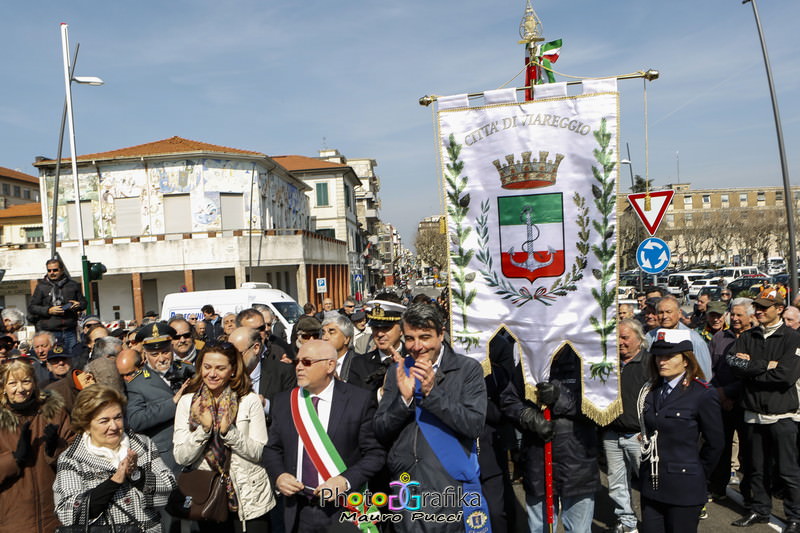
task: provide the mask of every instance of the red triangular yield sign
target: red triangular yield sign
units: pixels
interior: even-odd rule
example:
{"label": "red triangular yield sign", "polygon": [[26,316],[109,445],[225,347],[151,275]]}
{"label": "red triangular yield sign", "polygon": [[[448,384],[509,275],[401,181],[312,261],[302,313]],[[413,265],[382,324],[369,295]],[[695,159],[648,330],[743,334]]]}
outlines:
{"label": "red triangular yield sign", "polygon": [[651,236],[654,236],[674,195],[674,190],[665,190],[663,191],[655,191],[649,193],[650,199],[650,209],[645,211],[645,198],[648,193],[635,193],[627,195],[629,202]]}

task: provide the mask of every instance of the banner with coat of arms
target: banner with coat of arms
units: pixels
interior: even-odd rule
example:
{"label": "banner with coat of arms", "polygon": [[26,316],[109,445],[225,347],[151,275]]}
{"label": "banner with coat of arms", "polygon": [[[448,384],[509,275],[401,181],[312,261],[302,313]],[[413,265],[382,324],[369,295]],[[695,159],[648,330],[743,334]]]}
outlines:
{"label": "banner with coat of arms", "polygon": [[616,291],[617,271],[616,232],[618,96],[615,79],[583,81],[581,94],[568,97],[566,83],[535,85],[533,102],[517,102],[515,88],[484,93],[484,105],[470,107],[466,94],[439,98],[438,114],[443,172],[445,178],[450,255],[451,339],[455,349],[482,361],[486,370],[489,341],[503,326],[518,340],[528,398],[535,399],[535,384],[548,378],[551,360],[564,344],[570,344],[583,363],[583,413],[600,423],[611,422],[621,411],[618,387],[619,372],[616,342]]}

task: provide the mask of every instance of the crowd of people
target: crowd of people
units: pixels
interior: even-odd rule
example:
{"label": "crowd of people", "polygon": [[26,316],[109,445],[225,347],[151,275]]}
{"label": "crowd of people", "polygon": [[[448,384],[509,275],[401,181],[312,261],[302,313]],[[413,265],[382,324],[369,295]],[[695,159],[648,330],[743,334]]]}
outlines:
{"label": "crowd of people", "polygon": [[[135,328],[107,329],[96,316],[84,315],[85,303],[58,261],[50,261],[25,316],[3,313],[5,329],[0,344],[0,532],[20,529],[51,533],[59,526],[84,531],[89,524],[113,526],[114,530],[240,532],[394,531],[398,532],[547,531],[545,446],[552,442],[552,477],[557,513],[566,532],[591,532],[595,500],[604,467],[617,522],[608,526],[614,532],[696,531],[710,501],[724,499],[728,483],[739,483],[747,512],[732,525],[746,527],[770,520],[772,496],[783,496],[788,532],[800,531],[800,470],[797,433],[800,323],[779,291],[767,289],[756,298],[699,299],[693,313],[683,313],[680,302],[655,287],[643,292],[637,309],[621,304],[618,315],[621,415],[602,428],[582,414],[582,361],[567,343],[553,358],[548,381],[526,389],[513,336],[503,329],[489,344],[490,374],[475,360],[455,352],[448,341],[447,293],[437,300],[386,291],[362,305],[351,297],[339,306],[326,297],[319,312],[311,303],[289,331],[283,329],[269,305],[258,305],[220,317],[211,301],[202,308],[203,318],[176,316],[164,322],[151,315]],[[31,318],[38,329],[28,346],[19,346],[15,333]],[[521,482],[526,498],[518,502],[512,483]],[[640,513],[635,512],[634,488],[641,492]]]}

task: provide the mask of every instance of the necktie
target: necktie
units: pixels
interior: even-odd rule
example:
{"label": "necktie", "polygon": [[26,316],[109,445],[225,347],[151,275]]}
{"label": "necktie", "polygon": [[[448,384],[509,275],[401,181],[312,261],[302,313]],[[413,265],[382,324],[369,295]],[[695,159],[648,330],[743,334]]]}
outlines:
{"label": "necktie", "polygon": [[[302,476],[301,474],[303,484],[314,489],[318,486],[319,482],[318,472],[305,448],[303,449],[302,471]],[[319,401],[319,397],[315,396],[312,399],[312,406],[316,412]]]}
{"label": "necktie", "polygon": [[659,405],[660,409],[664,404],[671,391],[671,387],[668,383],[664,383],[664,384],[661,390]]}

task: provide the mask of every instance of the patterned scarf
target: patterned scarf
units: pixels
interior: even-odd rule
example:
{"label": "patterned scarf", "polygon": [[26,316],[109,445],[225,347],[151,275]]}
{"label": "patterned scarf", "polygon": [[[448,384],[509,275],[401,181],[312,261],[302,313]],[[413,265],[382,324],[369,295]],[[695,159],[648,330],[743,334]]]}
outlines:
{"label": "patterned scarf", "polygon": [[201,424],[195,413],[210,413],[213,421],[211,434],[208,445],[204,453],[204,457],[212,470],[220,473],[226,484],[226,490],[228,497],[228,506],[230,511],[234,512],[238,511],[238,500],[228,471],[231,454],[230,448],[225,445],[220,434],[220,421],[225,414],[229,412],[229,420],[235,421],[238,411],[238,397],[228,385],[216,399],[206,385],[202,384],[200,388],[195,394],[192,400],[190,423],[190,430],[194,431]]}

